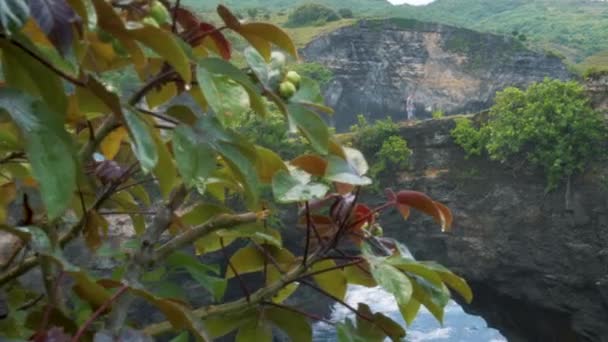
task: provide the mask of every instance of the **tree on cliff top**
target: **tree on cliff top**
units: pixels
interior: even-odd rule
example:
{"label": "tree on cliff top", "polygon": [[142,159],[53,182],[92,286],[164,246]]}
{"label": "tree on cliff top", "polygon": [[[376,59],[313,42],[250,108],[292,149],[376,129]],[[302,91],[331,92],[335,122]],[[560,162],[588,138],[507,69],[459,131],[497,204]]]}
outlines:
{"label": "tree on cliff top", "polygon": [[548,189],[553,189],[562,181],[569,180],[572,175],[583,170],[592,161],[606,155],[602,145],[608,137],[608,132],[605,121],[600,113],[592,109],[586,96],[584,87],[573,81],[564,82],[559,80],[546,79],[542,82],[534,83],[524,91],[512,86],[496,94],[495,104],[490,111],[487,122],[482,122],[480,128],[474,128],[468,119],[461,119],[452,133],[456,141],[470,154],[480,154],[485,151],[491,159],[513,164],[522,159],[536,167],[542,168],[546,173]]}
{"label": "tree on cliff top", "polygon": [[[360,193],[370,182],[362,153],[340,145],[316,112],[332,112],[323,103],[317,84],[288,72],[284,80],[271,60],[271,47],[280,48],[297,59],[297,52],[290,38],[278,27],[264,23],[242,23],[223,5],[217,9],[223,23],[216,28],[187,10],[164,2],[54,0],[46,1],[0,0],[0,49],[4,73],[0,89],[0,231],[13,237],[12,256],[1,265],[0,286],[6,296],[0,296],[0,337],[39,341],[120,340],[131,341],[171,332],[182,334],[175,341],[188,340],[188,334],[205,341],[234,332],[238,341],[271,341],[274,326],[295,341],[311,341],[314,316],[284,302],[301,286],[306,286],[354,311],[356,321],[330,322],[349,340],[382,341],[387,336],[396,341],[405,336],[405,330],[382,313],[374,313],[362,302],[356,309],[343,302],[348,283],[383,287],[393,295],[409,324],[422,304],[441,321],[452,289],[470,302],[472,295],[465,281],[436,263],[414,261],[398,241],[374,235],[377,214],[396,208],[407,218],[411,206],[431,216],[446,230],[452,223],[449,209],[420,192],[387,190],[387,202],[373,209],[360,201]],[[282,113],[285,127],[302,136],[306,153],[286,162],[272,150],[256,145],[225,123],[243,106],[264,119],[272,105]],[[121,262],[111,275],[101,275],[66,258],[64,247],[76,239],[82,239],[96,258],[110,257]],[[117,249],[106,244],[110,222],[107,215],[129,215],[137,234],[131,242]],[[213,299],[213,303],[193,310],[179,284],[171,281],[175,272],[188,273]],[[129,329],[131,308],[136,299],[146,301],[168,319]],[[138,76],[137,90],[127,98],[103,80],[133,68]],[[242,71],[229,62],[235,53],[225,35],[226,30],[238,34],[252,45],[243,53],[249,67]],[[297,224],[279,231],[269,216],[275,204],[289,204],[297,217]],[[19,276],[38,267],[45,288],[38,293],[21,285]],[[199,256],[218,251],[225,259],[225,269],[182,251],[192,246]],[[229,279],[242,288],[242,298],[231,301],[222,299]],[[243,275],[256,273],[263,281],[257,288],[244,280]],[[300,248],[286,249],[284,241],[298,235]],[[177,96],[190,97],[192,105],[176,104]],[[33,198],[41,198],[43,205],[35,205]]]}

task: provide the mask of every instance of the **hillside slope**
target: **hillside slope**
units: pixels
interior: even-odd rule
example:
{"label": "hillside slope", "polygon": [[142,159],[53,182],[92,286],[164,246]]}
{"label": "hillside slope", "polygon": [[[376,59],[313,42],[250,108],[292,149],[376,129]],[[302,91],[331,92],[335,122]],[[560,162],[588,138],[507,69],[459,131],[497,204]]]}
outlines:
{"label": "hillside slope", "polygon": [[526,39],[528,45],[541,50],[545,48],[558,51],[574,62],[579,62],[585,58],[603,50],[608,50],[608,2],[595,0],[437,0],[429,5],[420,7],[405,5],[393,6],[385,0],[233,0],[211,1],[183,0],[183,4],[202,11],[212,10],[220,3],[226,4],[236,10],[242,10],[257,8],[272,12],[286,12],[302,3],[316,2],[335,8],[351,8],[358,17],[404,17],[453,25],[485,32],[492,32],[510,35],[516,31],[518,37]]}

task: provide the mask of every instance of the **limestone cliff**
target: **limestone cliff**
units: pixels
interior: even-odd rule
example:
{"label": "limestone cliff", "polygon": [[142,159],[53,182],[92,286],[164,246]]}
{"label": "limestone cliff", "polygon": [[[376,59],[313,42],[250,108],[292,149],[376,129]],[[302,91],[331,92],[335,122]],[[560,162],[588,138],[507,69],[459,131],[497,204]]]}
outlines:
{"label": "limestone cliff", "polygon": [[405,19],[379,20],[361,21],[352,26],[342,28],[313,40],[302,51],[305,60],[319,62],[333,71],[334,77],[325,89],[326,101],[336,110],[335,123],[338,129],[343,130],[353,123],[357,114],[361,113],[372,119],[390,116],[399,120],[405,119],[405,101],[408,96],[413,95],[417,118],[428,117],[435,110],[441,110],[448,114],[479,111],[489,107],[496,92],[508,86],[523,86],[547,77],[566,79],[572,76],[559,58],[527,50],[520,42],[507,37],[477,32],[448,26]]}
{"label": "limestone cliff", "polygon": [[385,219],[383,225],[387,236],[397,237],[407,245],[418,258],[437,260],[462,275],[471,283],[475,296],[472,306],[465,306],[466,310],[477,312],[506,336],[510,342],[527,341],[608,341],[608,165],[601,161],[573,180],[571,210],[565,208],[564,187],[545,194],[546,178],[536,170],[518,169],[480,157],[467,159],[462,149],[454,143],[450,135],[455,121],[448,119],[431,120],[403,128],[401,133],[413,151],[413,171],[397,173],[390,181],[396,189],[414,189],[426,192],[432,197],[448,205],[454,213],[454,228],[452,233],[441,234],[435,225],[422,215],[414,215],[411,221],[405,223],[396,214]]}

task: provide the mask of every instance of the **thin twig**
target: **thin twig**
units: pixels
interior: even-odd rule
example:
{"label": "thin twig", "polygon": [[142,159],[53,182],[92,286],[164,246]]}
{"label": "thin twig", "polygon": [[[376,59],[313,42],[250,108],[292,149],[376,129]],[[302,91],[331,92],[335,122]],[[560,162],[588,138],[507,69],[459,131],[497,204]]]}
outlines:
{"label": "thin twig", "polygon": [[357,265],[363,262],[364,260],[365,259],[361,259],[357,260],[342,264],[316,271],[302,275],[297,281],[302,278],[304,278],[324,273],[339,269],[342,269],[351,266]]}
{"label": "thin twig", "polygon": [[177,73],[173,70],[168,70],[159,74],[151,79],[136,92],[132,95],[128,102],[130,105],[134,105],[138,103],[150,90],[156,87],[166,81],[170,80],[170,76],[172,76]]}
{"label": "thin twig", "polygon": [[336,297],[322,289],[316,285],[306,280],[301,280],[300,283],[310,287],[311,288],[324,295],[339,303],[354,313],[359,317],[367,321],[372,322],[373,322],[373,319],[361,313],[356,309],[342,300]]}
{"label": "thin twig", "polygon": [[259,250],[265,255],[265,259],[266,261],[270,261],[277,270],[282,274],[286,273],[285,272],[280,266],[279,264],[273,256],[269,254],[267,250],[262,246],[261,246],[256,242],[252,239],[250,239],[250,240],[258,250]]}
{"label": "thin twig", "polygon": [[310,238],[311,226],[311,219],[309,203],[308,201],[305,202],[306,217],[307,225],[306,234],[305,249],[304,248],[303,262],[302,260],[303,265],[306,265],[309,251]]}
{"label": "thin twig", "polygon": [[60,77],[73,84],[82,87],[86,87],[86,82],[82,80],[76,78],[67,74],[56,67],[50,62],[45,59],[21,43],[10,38],[4,33],[0,33],[0,38],[7,40],[11,44],[21,49],[27,54],[45,66]]}
{"label": "thin twig", "polygon": [[105,310],[123,294],[128,290],[129,286],[124,283],[114,294],[95,311],[79,329],[70,342],[78,342],[87,329]]}
{"label": "thin twig", "polygon": [[150,182],[154,181],[156,179],[152,178],[147,178],[149,179],[146,179],[122,186],[117,188],[115,192],[119,192],[135,186]]}
{"label": "thin twig", "polygon": [[223,237],[220,237],[220,243],[223,255],[227,262],[229,267],[235,275],[239,282],[242,290],[245,295],[247,302],[250,302],[250,293],[246,286],[246,285],[240,276],[238,272],[230,260],[225,250],[224,241],[223,242]]}
{"label": "thin twig", "polygon": [[318,315],[302,311],[294,307],[292,307],[284,305],[278,303],[270,302],[266,301],[268,302],[263,302],[260,304],[272,306],[288,311],[291,311],[309,318],[316,321],[321,321],[325,323],[330,325],[335,326],[335,323]]}
{"label": "thin twig", "polygon": [[144,114],[146,114],[154,117],[167,122],[171,123],[175,125],[179,125],[180,123],[178,120],[174,119],[163,114],[137,107],[136,110]]}

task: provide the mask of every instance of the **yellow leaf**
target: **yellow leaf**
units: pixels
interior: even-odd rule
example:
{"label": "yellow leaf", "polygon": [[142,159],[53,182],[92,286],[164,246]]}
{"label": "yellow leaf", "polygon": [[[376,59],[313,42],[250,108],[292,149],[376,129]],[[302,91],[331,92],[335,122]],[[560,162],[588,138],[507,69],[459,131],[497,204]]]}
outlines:
{"label": "yellow leaf", "polygon": [[187,84],[191,83],[191,73],[190,62],[185,52],[172,36],[172,34],[162,29],[148,25],[143,26],[145,27],[131,30],[129,32],[131,36],[151,49],[166,60],[180,75]]}
{"label": "yellow leaf", "polygon": [[277,154],[270,150],[260,146],[256,146],[256,151],[257,155],[256,162],[256,167],[258,175],[262,183],[268,184],[272,182],[272,179],[275,173],[280,170],[288,170],[281,158]]}
{"label": "yellow leaf", "polygon": [[149,108],[154,108],[159,106],[167,102],[173,98],[177,95],[177,87],[175,83],[169,83],[161,86],[160,89],[153,89],[146,95],[146,99],[148,103]]}
{"label": "yellow leaf", "polygon": [[95,250],[101,246],[102,242],[102,238],[107,236],[109,224],[103,216],[99,215],[95,210],[91,210],[87,216],[86,223],[84,230],[84,235],[87,246],[90,250]]}
{"label": "yellow leaf", "polygon": [[110,4],[104,0],[92,0],[97,16],[97,23],[100,28],[116,37],[124,46],[129,53],[130,56],[136,69],[141,77],[141,70],[146,66],[146,59],[144,53],[134,40],[132,39],[124,25],[123,21]]}
{"label": "yellow leaf", "polygon": [[[335,269],[333,270],[313,275],[314,280],[319,286],[323,290],[337,298],[344,299],[347,287],[347,281],[343,271],[339,269]],[[336,266],[336,263],[332,260],[327,259],[315,263],[310,269],[311,272],[317,272],[329,269]]]}
{"label": "yellow leaf", "polygon": [[113,131],[104,138],[100,144],[100,148],[102,152],[106,159],[112,160],[120,150],[121,144],[128,134],[127,130],[121,126]]}
{"label": "yellow leaf", "polygon": [[271,58],[271,43],[253,34],[246,32],[239,32],[264,58],[268,63]]}
{"label": "yellow leaf", "polygon": [[296,59],[298,59],[298,54],[295,45],[287,33],[279,27],[269,23],[247,23],[241,25],[238,29],[238,33],[256,36],[272,43],[276,45],[290,54]]}

